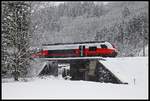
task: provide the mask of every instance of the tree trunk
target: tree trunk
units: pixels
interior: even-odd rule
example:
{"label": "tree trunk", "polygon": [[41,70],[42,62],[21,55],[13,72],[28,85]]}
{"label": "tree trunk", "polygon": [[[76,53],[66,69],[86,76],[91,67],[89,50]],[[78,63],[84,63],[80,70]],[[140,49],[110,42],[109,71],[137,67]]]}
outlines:
{"label": "tree trunk", "polygon": [[12,74],[14,79],[14,81],[19,81],[19,73],[16,69]]}

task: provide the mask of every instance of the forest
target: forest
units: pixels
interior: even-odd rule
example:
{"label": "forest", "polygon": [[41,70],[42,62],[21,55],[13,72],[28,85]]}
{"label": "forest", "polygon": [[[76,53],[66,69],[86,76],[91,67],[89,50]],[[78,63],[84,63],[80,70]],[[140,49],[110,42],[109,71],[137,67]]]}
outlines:
{"label": "forest", "polygon": [[[2,1],[1,6],[2,15],[1,16],[1,30],[2,34],[1,35],[2,39],[1,44],[1,50],[2,54],[1,58],[2,64],[2,74],[6,74],[6,71],[18,71],[22,73],[19,74],[23,77],[27,75],[31,68],[30,63],[32,61],[31,54],[33,53],[32,48],[35,47],[40,47],[44,44],[49,43],[60,43],[73,42],[96,41],[107,41],[115,45],[119,52],[118,57],[129,57],[138,56],[138,54],[141,50],[145,50],[145,47],[148,46],[149,36],[148,38],[149,29],[148,16],[149,18],[148,7],[148,2],[127,1],[117,2],[110,2],[106,4],[99,2],[85,1],[87,2],[65,2],[57,5],[53,2],[46,2],[39,1],[41,2],[17,1]],[[145,53],[142,54],[145,55]]]}
{"label": "forest", "polygon": [[[110,2],[106,5],[100,2],[69,2],[61,3],[60,5],[56,6],[52,4],[49,4],[49,2],[41,3],[43,2],[33,4],[33,11],[34,11],[32,15],[32,23],[35,28],[34,29],[34,38],[37,40],[34,40],[33,45],[38,46],[39,46],[43,43],[60,43],[73,42],[96,41],[107,41],[114,44],[117,48],[119,51],[119,55],[117,56],[137,56],[139,51],[148,44],[148,3],[146,2],[131,2],[128,1],[124,2]],[[38,9],[40,5],[41,9]]]}

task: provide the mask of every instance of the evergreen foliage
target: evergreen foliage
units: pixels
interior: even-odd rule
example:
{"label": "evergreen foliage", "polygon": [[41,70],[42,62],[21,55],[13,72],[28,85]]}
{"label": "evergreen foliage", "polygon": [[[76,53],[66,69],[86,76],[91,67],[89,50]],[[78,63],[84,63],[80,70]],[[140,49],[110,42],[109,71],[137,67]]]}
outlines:
{"label": "evergreen foliage", "polygon": [[11,73],[13,75],[15,80],[17,81],[20,76],[24,77],[27,75],[30,65],[30,57],[31,59],[30,48],[31,46],[30,41],[32,36],[30,32],[30,13],[31,7],[29,2],[21,1],[3,1],[2,4],[2,24],[1,22],[2,28],[2,72],[7,71],[7,72],[11,77]]}

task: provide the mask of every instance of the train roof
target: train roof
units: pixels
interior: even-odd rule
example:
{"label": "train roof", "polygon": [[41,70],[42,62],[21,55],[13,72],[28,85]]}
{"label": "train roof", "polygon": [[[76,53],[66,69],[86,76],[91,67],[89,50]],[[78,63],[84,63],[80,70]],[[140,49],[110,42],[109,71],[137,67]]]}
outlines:
{"label": "train roof", "polygon": [[48,44],[42,44],[42,46],[46,46],[57,45],[62,45],[75,44],[80,44],[93,43],[105,43],[107,41],[88,41],[86,42],[80,42],[68,43],[60,43]]}

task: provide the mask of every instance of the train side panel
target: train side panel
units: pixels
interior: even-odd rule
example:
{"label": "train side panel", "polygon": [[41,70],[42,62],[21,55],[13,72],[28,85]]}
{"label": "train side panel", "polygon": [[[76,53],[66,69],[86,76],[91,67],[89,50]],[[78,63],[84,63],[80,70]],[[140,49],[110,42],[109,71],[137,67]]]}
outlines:
{"label": "train side panel", "polygon": [[[35,56],[50,58],[63,57],[76,57],[85,56],[83,57],[88,56],[95,56],[110,57],[116,57],[117,55],[117,51],[113,45],[108,42],[104,42],[106,43],[98,43],[80,44],[64,45],[58,45],[54,46],[56,45],[48,46],[44,47],[42,51],[36,54]],[[81,46],[84,46],[83,50],[82,48],[81,50]]]}

